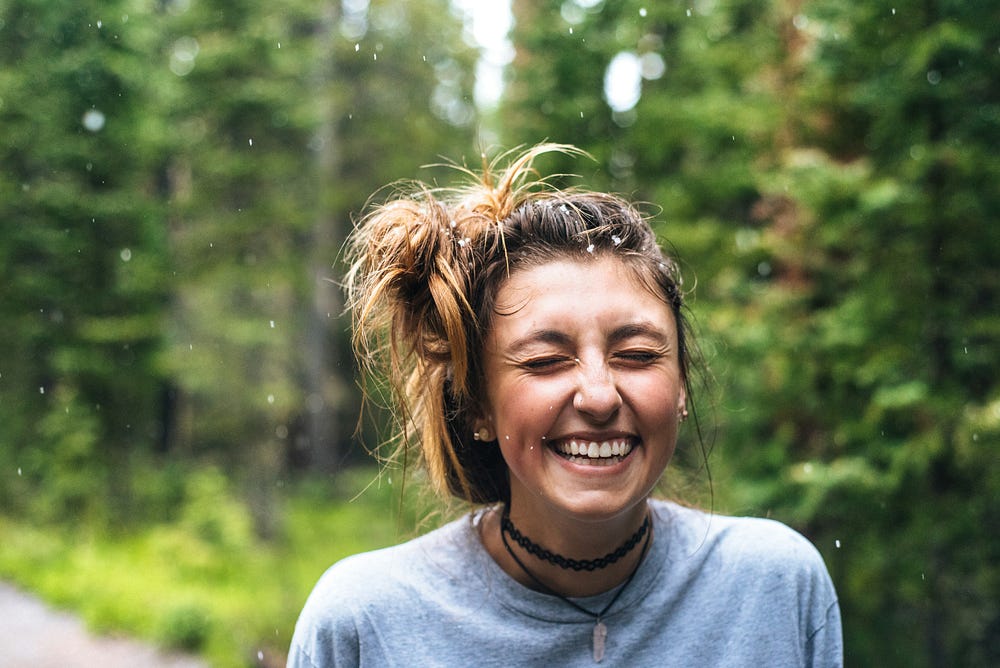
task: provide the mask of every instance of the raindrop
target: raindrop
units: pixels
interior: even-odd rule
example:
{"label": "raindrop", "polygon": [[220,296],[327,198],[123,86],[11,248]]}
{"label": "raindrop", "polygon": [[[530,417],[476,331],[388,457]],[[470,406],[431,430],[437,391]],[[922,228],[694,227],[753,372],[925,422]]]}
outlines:
{"label": "raindrop", "polygon": [[96,23],[97,28],[100,29],[103,27],[103,23],[102,20],[98,20]]}
{"label": "raindrop", "polygon": [[686,15],[687,17],[691,17],[692,13],[691,9],[690,8],[686,10]]}
{"label": "raindrop", "polygon": [[377,61],[377,53],[373,53],[373,60]]}
{"label": "raindrop", "polygon": [[646,17],[647,15],[647,11],[645,7],[641,8],[640,7],[639,14],[642,17]]}
{"label": "raindrop", "polygon": [[835,540],[835,547],[838,549],[842,548],[841,547],[841,543],[839,539]]}
{"label": "raindrop", "polygon": [[120,253],[120,257],[123,262],[129,262],[132,257],[132,251],[128,248],[123,248]]}
{"label": "raindrop", "polygon": [[275,398],[273,394],[269,394],[267,397],[267,402],[270,404],[274,404],[275,400]]}
{"label": "raindrop", "polygon": [[612,241],[615,246],[619,246],[622,242],[621,238],[616,235],[612,235]]}
{"label": "raindrop", "polygon": [[253,139],[251,138],[248,139],[249,146],[253,147]]}
{"label": "raindrop", "polygon": [[927,72],[927,81],[932,85],[936,85],[940,83],[942,78],[941,73],[936,70],[931,70]]}
{"label": "raindrop", "polygon": [[894,15],[896,14],[896,10],[897,9],[893,8],[891,10],[892,15]]}
{"label": "raindrop", "polygon": [[174,42],[172,51],[170,55],[169,68],[176,76],[185,76],[191,72],[195,65],[195,61],[200,49],[198,41],[191,37],[182,37]]}
{"label": "raindrop", "polygon": [[22,470],[20,466],[19,468],[18,466],[17,471],[18,476],[22,476]]}
{"label": "raindrop", "polygon": [[260,650],[258,650],[257,655],[258,660],[263,661],[263,652]]}
{"label": "raindrop", "polygon": [[358,52],[360,49],[360,44],[358,43],[357,42],[354,46],[356,52]]}
{"label": "raindrop", "polygon": [[45,389],[42,385],[40,388],[39,386],[39,393],[43,395],[45,394]]}
{"label": "raindrop", "polygon": [[587,249],[586,249],[588,253],[593,253],[595,249],[595,245],[592,243],[588,245]]}
{"label": "raindrop", "polygon": [[275,322],[274,320],[270,320],[269,322],[270,324],[270,328],[274,329],[275,327]]}
{"label": "raindrop", "polygon": [[82,118],[82,123],[85,129],[91,132],[97,132],[104,128],[106,119],[104,114],[100,111],[96,109],[90,109],[85,112]]}
{"label": "raindrop", "polygon": [[642,55],[640,59],[641,74],[644,79],[651,80],[656,80],[663,76],[666,70],[666,65],[661,55],[655,52],[651,52]]}
{"label": "raindrop", "polygon": [[573,35],[573,27],[570,27],[569,30],[569,34]]}

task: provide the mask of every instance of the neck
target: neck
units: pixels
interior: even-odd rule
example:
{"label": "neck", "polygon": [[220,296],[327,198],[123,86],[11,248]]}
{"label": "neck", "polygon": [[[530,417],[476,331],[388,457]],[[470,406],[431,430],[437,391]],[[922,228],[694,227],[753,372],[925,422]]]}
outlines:
{"label": "neck", "polygon": [[[537,590],[545,590],[569,597],[584,597],[599,594],[623,584],[638,566],[643,554],[643,546],[647,541],[646,535],[622,557],[607,566],[589,571],[563,568],[529,552],[507,535],[507,543],[514,556],[510,554],[501,534],[502,509],[496,509],[485,516],[482,526],[483,543],[493,558],[509,575],[527,587]],[[532,522],[531,518],[518,516],[516,506],[510,509],[511,520],[525,536],[542,547],[569,559],[592,560],[606,555],[616,550],[639,530],[647,515],[646,505],[642,504],[632,512],[602,522],[583,522],[571,519],[546,523]],[[652,540],[650,524],[648,540]]]}

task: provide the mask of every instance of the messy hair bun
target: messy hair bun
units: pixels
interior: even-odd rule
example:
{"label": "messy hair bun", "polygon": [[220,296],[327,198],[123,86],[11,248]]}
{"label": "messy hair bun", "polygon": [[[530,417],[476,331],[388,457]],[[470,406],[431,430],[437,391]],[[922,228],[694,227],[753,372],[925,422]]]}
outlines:
{"label": "messy hair bun", "polygon": [[346,281],[348,308],[353,316],[355,351],[365,371],[389,383],[401,451],[418,450],[435,489],[478,504],[509,500],[507,471],[496,443],[472,442],[472,422],[483,416],[485,391],[481,352],[494,315],[494,298],[502,282],[516,269],[556,259],[613,252],[635,268],[639,276],[672,307],[678,327],[681,370],[687,379],[687,362],[679,276],[674,262],[663,254],[646,219],[630,203],[609,194],[556,189],[532,169],[534,159],[545,152],[583,153],[572,146],[542,143],[514,157],[494,182],[498,161],[512,157],[507,153],[478,174],[462,168],[473,183],[460,188],[434,189],[418,183],[396,190],[393,199],[372,209],[355,228],[348,245],[350,267]]}

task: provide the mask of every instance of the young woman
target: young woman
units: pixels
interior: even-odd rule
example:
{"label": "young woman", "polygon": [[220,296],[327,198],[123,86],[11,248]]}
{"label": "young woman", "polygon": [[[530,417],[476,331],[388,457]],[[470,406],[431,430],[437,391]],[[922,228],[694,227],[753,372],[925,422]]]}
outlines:
{"label": "young woman", "polygon": [[516,157],[495,182],[488,170],[466,189],[437,193],[421,186],[375,209],[354,231],[348,286],[359,360],[372,361],[397,392],[401,447],[419,449],[431,484],[475,507],[468,516],[402,545],[344,559],[322,576],[301,614],[290,650],[288,666],[592,666],[598,662],[618,666],[842,666],[841,626],[836,595],[819,553],[803,537],[775,521],[721,517],[650,497],[675,450],[678,431],[693,409],[689,380],[691,357],[677,266],[659,247],[647,220],[629,203],[610,194],[556,189],[532,178],[532,160],[542,152],[573,148],[545,144]]}

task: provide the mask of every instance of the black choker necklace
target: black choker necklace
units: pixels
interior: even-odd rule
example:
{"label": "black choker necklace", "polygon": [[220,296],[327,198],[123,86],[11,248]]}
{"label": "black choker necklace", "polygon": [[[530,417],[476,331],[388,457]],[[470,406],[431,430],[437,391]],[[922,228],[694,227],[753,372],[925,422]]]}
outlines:
{"label": "black choker necklace", "polygon": [[553,564],[563,569],[570,569],[576,571],[592,571],[602,569],[618,561],[632,550],[647,532],[649,527],[649,517],[648,513],[639,529],[624,543],[615,550],[602,557],[590,560],[581,560],[571,559],[552,552],[535,543],[521,533],[513,524],[509,516],[509,510],[505,508],[501,518],[501,534],[508,533],[515,542],[529,553],[538,558]]}
{"label": "black choker necklace", "polygon": [[[619,598],[638,572],[649,545],[651,533],[647,531],[649,526],[649,516],[648,511],[642,527],[623,546],[604,559],[616,554],[623,549],[626,554],[642,536],[647,534],[640,555],[634,568],[607,605],[601,610],[595,613],[549,587],[530,571],[514,552],[507,540],[507,531],[516,532],[507,515],[505,510],[501,527],[501,537],[504,547],[517,564],[540,589],[558,598],[594,619],[595,623],[592,633],[592,648],[594,662],[600,662],[604,656],[608,630],[603,621],[603,617]],[[621,556],[615,556],[612,561],[617,561]],[[527,541],[520,533],[515,534]],[[537,545],[528,541],[533,546],[537,548]]]}

